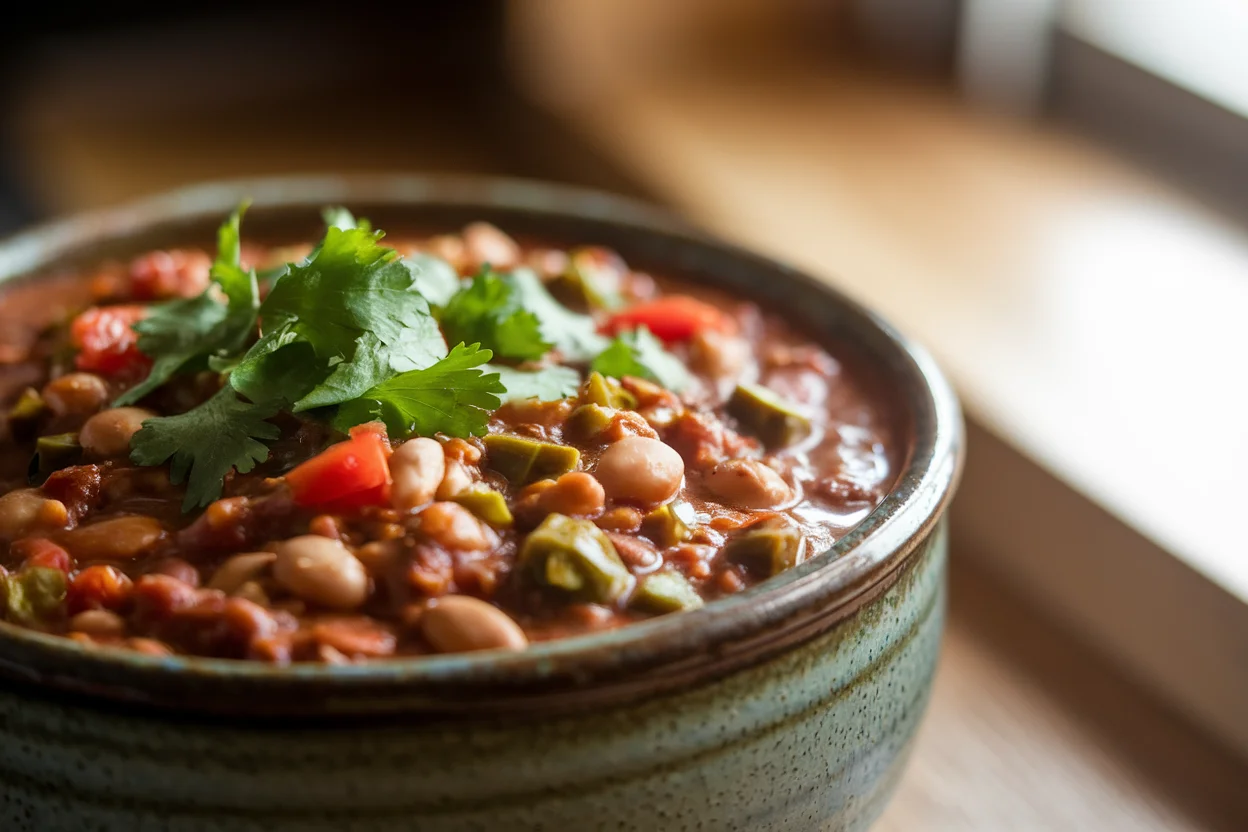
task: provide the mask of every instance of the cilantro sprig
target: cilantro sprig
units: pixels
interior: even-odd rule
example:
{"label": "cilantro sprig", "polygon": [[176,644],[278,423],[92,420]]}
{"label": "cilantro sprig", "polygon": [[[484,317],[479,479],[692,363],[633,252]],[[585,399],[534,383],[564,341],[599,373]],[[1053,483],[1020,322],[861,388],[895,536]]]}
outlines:
{"label": "cilantro sprig", "polygon": [[522,370],[502,365],[490,364],[489,370],[497,374],[506,391],[502,399],[507,402],[530,400],[545,401],[555,401],[575,395],[581,384],[581,374],[574,368],[561,365],[553,365],[532,370]]}
{"label": "cilantro sprig", "polygon": [[269,456],[267,443],[279,437],[279,429],[266,421],[281,409],[281,401],[254,403],[244,401],[227,385],[206,402],[183,414],[147,420],[133,438],[131,459],[139,465],[152,466],[171,460],[170,478],[175,485],[187,480],[187,488],[183,503],[184,512],[206,505],[220,496],[224,478],[232,469],[245,474]]}
{"label": "cilantro sprig", "polygon": [[[446,355],[446,347],[425,299],[412,289],[412,275],[393,250],[380,245],[381,233],[356,226],[348,229],[330,226],[319,248],[304,263],[294,264],[276,282],[258,312],[263,323],[261,336],[229,376],[233,389],[254,401],[283,389],[295,412],[349,401],[404,368],[425,367]],[[293,348],[305,354],[310,347],[313,364],[324,371],[307,390],[290,389],[289,357],[277,355]]]}
{"label": "cilantro sprig", "polygon": [[559,350],[564,360],[572,362],[590,361],[608,346],[609,340],[598,333],[594,320],[588,316],[574,312],[563,305],[551,295],[535,272],[525,267],[512,272],[509,276],[518,304],[536,317],[542,336]]}
{"label": "cilantro sprig", "polygon": [[495,272],[487,266],[474,277],[469,285],[452,296],[442,311],[440,321],[443,331],[450,341],[478,342],[502,358],[520,361],[540,359],[552,346],[544,339],[537,316],[519,303],[521,299],[513,282]]}
{"label": "cilantro sprig", "polygon": [[460,437],[485,434],[491,414],[505,401],[563,399],[577,392],[581,370],[558,363],[527,370],[509,365],[539,360],[555,349],[562,361],[614,375],[640,375],[679,391],[688,381],[688,371],[644,328],[610,340],[599,334],[593,319],[559,304],[531,269],[499,274],[487,268],[465,283],[448,264],[422,253],[404,257],[381,243],[384,234],[342,208],[325,209],[326,234],[305,258],[266,272],[269,294],[260,302],[256,271],[241,267],[240,226],[245,206],[238,208],[220,228],[210,287],[201,296],[158,305],[137,325],[140,349],[154,360],[149,376],[118,399],[118,405],[136,403],[180,373],[211,369],[223,375],[219,393],[186,413],[147,420],[131,441],[131,459],[142,466],[170,463],[173,482],[187,482],[184,511],[216,500],[231,469],[246,473],[265,460],[280,429],[269,420],[283,410],[326,421],[342,430],[370,421],[384,421],[392,438],[441,433]]}
{"label": "cilantro sprig", "polygon": [[[141,348],[155,360],[149,377],[122,397],[120,403],[135,403],[181,371],[208,366],[229,376],[220,393],[187,413],[148,420],[132,440],[132,460],[141,465],[157,465],[171,459],[174,482],[188,481],[185,509],[205,505],[220,495],[225,475],[233,468],[244,473],[268,457],[267,443],[279,436],[277,427],[265,421],[283,410],[295,412],[350,403],[400,374],[433,367],[447,355],[446,345],[426,300],[414,287],[423,270],[403,262],[394,251],[379,244],[382,235],[341,209],[326,212],[327,233],[309,256],[277,272],[268,297],[259,303],[256,275],[240,266],[240,207],[221,228],[212,287],[198,298],[161,305],[138,326]],[[442,423],[446,431],[459,436],[461,419],[447,417]],[[498,384],[496,376],[477,384],[486,392]],[[346,414],[339,413],[334,421],[347,424],[359,404]],[[466,380],[460,392],[468,401],[473,382]],[[259,339],[249,346],[260,322]],[[409,435],[396,427],[395,436]]]}
{"label": "cilantro sprig", "polygon": [[635,376],[651,380],[675,392],[680,392],[687,387],[691,379],[690,373],[680,359],[665,350],[661,342],[645,326],[618,335],[606,349],[597,356],[591,364],[591,369],[603,374],[616,377]]}
{"label": "cilantro sprig", "polygon": [[339,408],[334,424],[342,430],[371,421],[382,420],[392,436],[429,435],[440,432],[455,436],[484,435],[490,414],[502,404],[498,395],[507,392],[496,373],[487,373],[480,368],[490,360],[492,353],[478,344],[466,345],[460,342],[447,356],[431,366],[399,374],[380,383]]}
{"label": "cilantro sprig", "polygon": [[117,398],[115,406],[134,404],[170,380],[174,375],[191,367],[202,369],[212,359],[233,353],[242,348],[254,331],[259,303],[255,270],[242,270],[240,263],[240,223],[246,208],[245,204],[234,211],[218,231],[218,253],[210,271],[212,284],[197,297],[172,301],[154,306],[148,316],[133,326],[139,334],[138,348],[153,359],[153,366],[144,380]]}

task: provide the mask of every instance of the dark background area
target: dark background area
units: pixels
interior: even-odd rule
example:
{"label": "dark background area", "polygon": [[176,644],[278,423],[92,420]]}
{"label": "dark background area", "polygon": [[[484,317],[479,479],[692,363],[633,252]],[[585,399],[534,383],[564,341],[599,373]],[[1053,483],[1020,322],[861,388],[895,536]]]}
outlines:
{"label": "dark background area", "polygon": [[128,177],[125,194],[168,187],[163,171],[178,168],[184,181],[290,172],[423,171],[493,173],[571,181],[630,191],[637,188],[551,119],[524,102],[506,71],[505,3],[500,0],[474,2],[409,4],[391,9],[354,9],[340,4],[242,3],[182,6],[141,13],[103,6],[63,15],[32,15],[7,21],[0,34],[0,234],[52,214],[110,201],[120,176]]}

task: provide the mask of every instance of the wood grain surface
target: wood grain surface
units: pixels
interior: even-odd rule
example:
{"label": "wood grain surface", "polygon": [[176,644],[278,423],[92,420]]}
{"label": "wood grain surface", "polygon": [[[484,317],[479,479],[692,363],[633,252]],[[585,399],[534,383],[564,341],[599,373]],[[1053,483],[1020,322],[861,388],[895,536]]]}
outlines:
{"label": "wood grain surface", "polygon": [[879,832],[925,832],[929,830],[1227,830],[1248,830],[1248,770],[1235,757],[1171,714],[1075,639],[1047,622],[958,549],[954,540],[950,620],[932,699],[913,756],[896,797],[877,826]]}

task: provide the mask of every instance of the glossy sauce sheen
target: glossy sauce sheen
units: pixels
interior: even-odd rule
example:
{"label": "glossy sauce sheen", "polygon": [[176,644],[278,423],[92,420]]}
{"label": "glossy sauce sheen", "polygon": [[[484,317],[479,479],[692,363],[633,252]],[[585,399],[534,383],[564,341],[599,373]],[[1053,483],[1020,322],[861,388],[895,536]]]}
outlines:
{"label": "glossy sauce sheen", "polygon": [[[619,408],[606,428],[588,438],[572,417],[586,394],[562,401],[507,403],[490,418],[489,431],[578,448],[578,473],[525,486],[511,483],[493,467],[483,439],[436,437],[443,455],[436,499],[411,509],[377,505],[337,512],[298,506],[282,477],[293,468],[344,437],[322,424],[282,413],[273,420],[283,431],[268,460],[250,474],[227,477],[223,498],[199,513],[182,514],[182,487],[170,484],[167,467],[141,468],[123,457],[90,459],[57,471],[29,497],[57,500],[66,510],[24,525],[4,515],[19,510],[0,501],[0,558],[10,586],[25,568],[56,565],[58,548],[68,555],[68,597],[36,615],[6,607],[9,620],[90,643],[154,653],[176,652],[270,661],[346,661],[525,644],[624,624],[665,611],[639,602],[637,588],[649,575],[674,573],[697,595],[686,607],[743,590],[775,572],[763,558],[731,556],[729,542],[766,522],[801,534],[795,561],[821,551],[867,516],[892,485],[901,449],[893,416],[859,365],[795,332],[780,316],[714,290],[629,271],[619,265],[619,291],[631,302],[684,293],[715,306],[734,323],[727,335],[707,331],[667,346],[694,374],[693,384],[679,396],[641,379],[615,381],[638,402],[636,409]],[[0,396],[7,412],[28,387],[48,394],[48,382],[76,369],[65,331],[68,320],[93,303],[133,302],[133,276],[153,263],[151,253],[133,262],[14,286],[0,299]],[[591,522],[606,534],[628,573],[629,589],[606,602],[551,587],[516,565],[525,537],[553,512]],[[602,484],[594,476],[607,452],[631,462],[622,450],[639,437],[674,448],[685,470],[675,497],[690,522],[682,539],[664,541],[655,526],[654,503],[602,494],[612,461],[602,462]],[[809,419],[810,433],[783,447],[766,447],[727,412],[726,402],[740,382],[762,385]],[[141,404],[163,416],[184,411],[210,396],[221,382],[214,373],[178,377]],[[0,440],[0,494],[25,489],[34,441],[5,429]],[[501,492],[516,521],[511,528],[492,527],[452,498],[465,485]],[[446,256],[464,277],[474,274],[471,232],[393,244],[400,252],[431,251]],[[567,256],[557,250],[530,245],[519,256],[555,286]],[[91,411],[42,415],[36,432],[43,436],[80,431]],[[165,292],[208,258],[156,259],[166,270]],[[733,461],[768,467],[764,484],[734,482]],[[291,257],[290,249],[246,248],[243,256],[258,265]],[[143,376],[102,374],[110,399]],[[768,484],[783,498],[763,508],[749,505]],[[316,556],[288,555],[309,535],[327,539],[305,550]],[[309,559],[324,556],[329,584],[322,587]],[[744,503],[724,495],[746,487]],[[202,275],[187,279],[198,290]]]}

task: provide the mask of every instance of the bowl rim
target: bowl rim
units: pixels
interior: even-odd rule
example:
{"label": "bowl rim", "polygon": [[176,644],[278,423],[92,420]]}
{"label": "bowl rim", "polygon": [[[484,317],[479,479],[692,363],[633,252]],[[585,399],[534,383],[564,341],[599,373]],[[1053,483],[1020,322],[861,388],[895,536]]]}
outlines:
{"label": "bowl rim", "polygon": [[780,262],[719,239],[664,210],[632,199],[585,188],[512,178],[394,173],[342,175],[297,175],[227,180],[195,185],[39,225],[0,241],[0,285],[38,271],[78,250],[131,237],[172,222],[197,222],[224,216],[246,196],[251,198],[250,214],[320,209],[325,204],[367,203],[396,209],[434,204],[603,221],[647,234],[672,236],[706,246],[810,286],[879,334],[907,368],[911,388],[899,392],[913,415],[912,447],[893,488],[878,506],[829,548],[796,567],[745,591],[675,616],[662,616],[618,628],[537,643],[524,650],[407,657],[345,665],[295,664],[276,666],[254,661],[183,656],[159,657],[86,645],[0,621],[0,647],[25,644],[21,659],[0,648],[0,673],[80,691],[113,695],[98,683],[78,684],[63,673],[26,664],[32,654],[50,659],[49,667],[114,668],[123,666],[137,675],[124,698],[135,698],[144,677],[175,675],[300,684],[332,680],[335,686],[411,686],[454,687],[571,677],[586,681],[599,672],[625,673],[662,664],[680,664],[714,652],[730,652],[733,639],[768,628],[794,629],[799,612],[816,608],[824,618],[854,609],[885,586],[940,518],[956,486],[963,459],[963,424],[956,395],[930,355],[877,315],[829,284]]}

